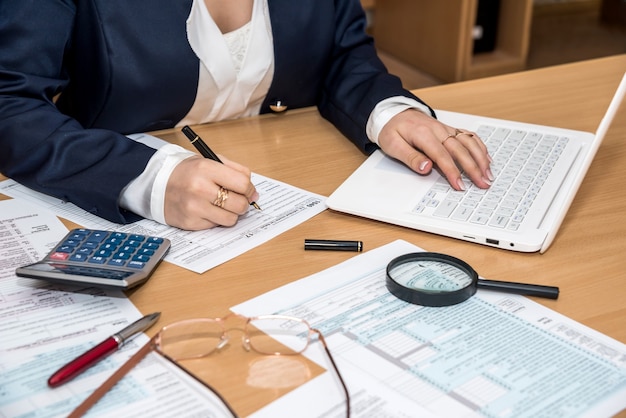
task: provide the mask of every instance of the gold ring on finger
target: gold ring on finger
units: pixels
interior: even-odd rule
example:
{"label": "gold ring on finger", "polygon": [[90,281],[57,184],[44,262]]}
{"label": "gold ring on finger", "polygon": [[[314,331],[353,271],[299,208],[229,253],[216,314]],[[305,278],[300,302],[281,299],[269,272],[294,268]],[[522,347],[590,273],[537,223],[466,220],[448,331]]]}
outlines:
{"label": "gold ring on finger", "polygon": [[222,187],[218,190],[218,192],[217,197],[213,203],[213,205],[218,206],[216,207],[224,208],[225,202],[228,198],[229,194],[228,195],[228,190]]}
{"label": "gold ring on finger", "polygon": [[442,146],[449,138],[455,138],[455,135],[451,134],[448,135],[448,136],[444,138],[441,142]]}
{"label": "gold ring on finger", "polygon": [[474,134],[472,132],[466,131],[462,131],[458,129],[455,129],[455,137],[459,137],[458,136],[463,134],[466,135],[470,137],[474,137]]}

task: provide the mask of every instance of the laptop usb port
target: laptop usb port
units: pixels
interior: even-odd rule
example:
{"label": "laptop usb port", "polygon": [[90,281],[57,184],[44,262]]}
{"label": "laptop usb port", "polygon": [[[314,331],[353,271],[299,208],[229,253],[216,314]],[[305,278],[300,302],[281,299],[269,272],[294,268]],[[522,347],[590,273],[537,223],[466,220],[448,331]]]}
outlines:
{"label": "laptop usb port", "polygon": [[487,238],[486,241],[487,244],[498,245],[499,245],[499,240]]}

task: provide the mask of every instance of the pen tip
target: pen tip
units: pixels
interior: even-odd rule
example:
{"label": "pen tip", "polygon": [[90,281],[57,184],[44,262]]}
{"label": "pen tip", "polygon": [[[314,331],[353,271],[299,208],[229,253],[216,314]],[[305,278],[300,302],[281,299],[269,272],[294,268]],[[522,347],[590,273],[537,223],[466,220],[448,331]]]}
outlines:
{"label": "pen tip", "polygon": [[255,202],[251,202],[250,205],[251,205],[257,209],[258,210],[262,210],[259,205]]}

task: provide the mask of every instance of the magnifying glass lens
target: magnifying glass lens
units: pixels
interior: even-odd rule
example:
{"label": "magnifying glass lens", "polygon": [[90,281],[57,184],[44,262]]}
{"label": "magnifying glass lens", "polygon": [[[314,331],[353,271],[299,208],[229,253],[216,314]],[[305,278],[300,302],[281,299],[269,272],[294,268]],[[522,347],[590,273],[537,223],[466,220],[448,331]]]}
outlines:
{"label": "magnifying glass lens", "polygon": [[472,277],[465,271],[451,264],[433,260],[416,260],[403,263],[389,270],[389,275],[399,284],[407,288],[429,293],[445,293],[457,291],[471,285],[472,283]]}
{"label": "magnifying glass lens", "polygon": [[477,273],[466,263],[461,260],[443,254],[423,252],[402,255],[395,258],[387,265],[387,273],[386,286],[391,293],[404,301],[425,306],[448,306],[462,302],[476,293],[478,277]]}
{"label": "magnifying glass lens", "polygon": [[395,258],[387,265],[386,278],[387,289],[395,296],[407,302],[427,306],[439,307],[452,305],[463,302],[476,293],[478,287],[486,289],[518,294],[544,297],[554,299],[558,297],[559,291],[557,287],[479,279],[478,274],[468,264],[461,260],[444,254],[424,252],[419,252],[402,255]]}

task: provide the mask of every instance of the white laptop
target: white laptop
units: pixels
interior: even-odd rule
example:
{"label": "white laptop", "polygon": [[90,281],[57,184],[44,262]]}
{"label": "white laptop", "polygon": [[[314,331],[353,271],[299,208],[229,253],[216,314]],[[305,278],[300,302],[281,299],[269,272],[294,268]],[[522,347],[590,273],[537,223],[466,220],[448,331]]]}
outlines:
{"label": "white laptop", "polygon": [[327,206],[334,210],[450,237],[504,249],[525,252],[546,251],[552,242],[579,187],[626,93],[626,73],[623,78],[596,134],[437,110],[438,119],[451,126],[464,128],[477,132],[487,145],[494,161],[491,167],[496,179],[488,190],[478,189],[466,178],[467,191],[463,192],[454,191],[435,169],[430,175],[420,176],[379,150],[375,152],[327,199]]}

